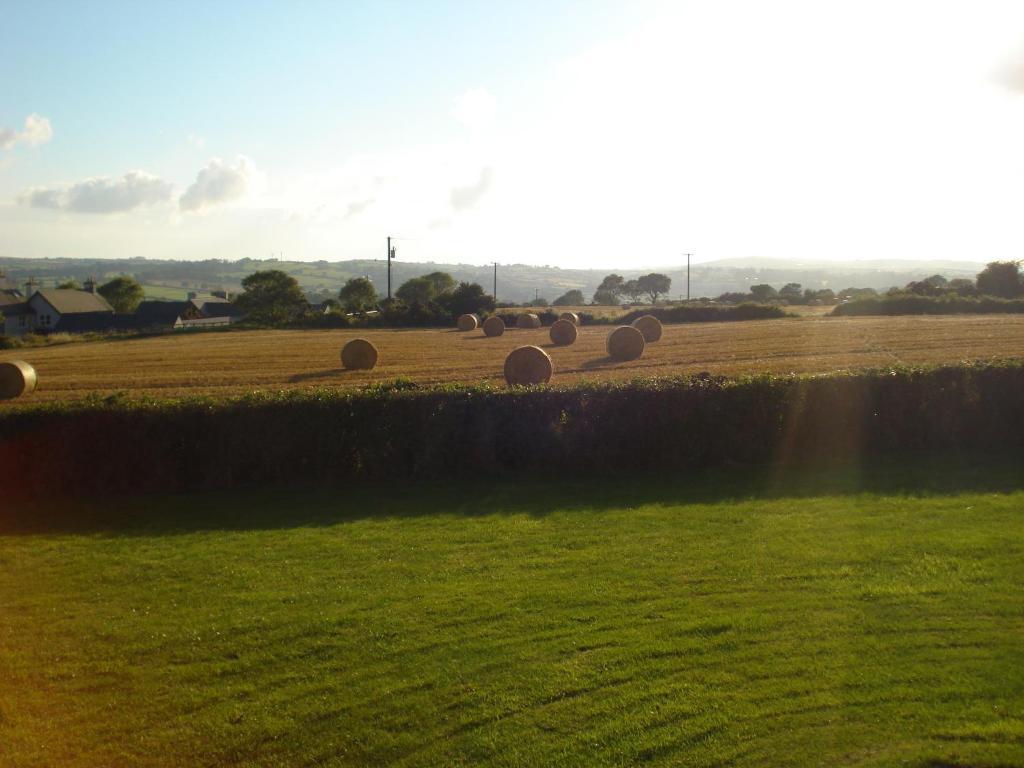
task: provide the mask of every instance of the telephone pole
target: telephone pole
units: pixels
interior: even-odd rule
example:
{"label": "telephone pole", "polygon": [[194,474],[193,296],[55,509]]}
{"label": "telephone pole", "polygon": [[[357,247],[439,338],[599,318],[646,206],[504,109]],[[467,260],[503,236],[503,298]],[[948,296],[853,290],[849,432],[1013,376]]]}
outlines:
{"label": "telephone pole", "polygon": [[391,244],[391,236],[387,236],[387,298],[389,302],[392,297],[391,263],[392,259],[396,258],[396,249]]}
{"label": "telephone pole", "polygon": [[692,254],[690,253],[686,253],[687,261],[687,273],[686,286],[686,300],[689,301],[690,299],[690,261]]}
{"label": "telephone pole", "polygon": [[494,264],[493,291],[492,295],[497,303],[497,270],[498,264],[496,261]]}

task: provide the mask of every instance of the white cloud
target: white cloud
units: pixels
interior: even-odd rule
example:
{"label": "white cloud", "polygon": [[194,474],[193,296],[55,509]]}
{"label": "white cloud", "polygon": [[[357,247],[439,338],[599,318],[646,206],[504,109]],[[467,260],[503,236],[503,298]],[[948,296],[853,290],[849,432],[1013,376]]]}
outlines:
{"label": "white cloud", "polygon": [[1019,93],[1024,93],[1024,45],[1022,45],[1010,56],[1005,59],[1002,63],[997,74],[999,81],[1009,89]]}
{"label": "white cloud", "polygon": [[42,187],[29,189],[19,197],[19,202],[30,207],[54,209],[80,213],[108,214],[125,212],[143,206],[165,202],[171,198],[173,185],[143,171],[130,171],[120,178],[95,178],[76,183],[68,187]]}
{"label": "white cloud", "polygon": [[179,199],[179,206],[182,211],[197,212],[238,199],[246,193],[255,171],[252,161],[240,155],[233,166],[218,158],[212,159],[206,167],[200,170],[194,182]]}
{"label": "white cloud", "polygon": [[490,92],[483,88],[476,88],[465,91],[456,101],[453,111],[454,118],[461,124],[472,130],[481,130],[490,126],[495,120],[497,109],[497,100]]}
{"label": "white cloud", "polygon": [[490,187],[494,177],[493,168],[487,165],[481,169],[477,180],[471,185],[451,188],[450,199],[452,208],[459,211],[471,208],[484,196]]}
{"label": "white cloud", "polygon": [[49,188],[33,188],[28,190],[21,196],[20,200],[22,204],[37,208],[60,209],[62,206],[62,190]]}
{"label": "white cloud", "polygon": [[187,139],[188,143],[192,145],[195,149],[203,149],[206,143],[205,138],[193,132],[188,134]]}
{"label": "white cloud", "polygon": [[0,127],[0,149],[10,149],[19,142],[30,146],[37,146],[49,142],[54,134],[49,119],[34,113],[25,118],[23,130],[19,131],[5,127]]}

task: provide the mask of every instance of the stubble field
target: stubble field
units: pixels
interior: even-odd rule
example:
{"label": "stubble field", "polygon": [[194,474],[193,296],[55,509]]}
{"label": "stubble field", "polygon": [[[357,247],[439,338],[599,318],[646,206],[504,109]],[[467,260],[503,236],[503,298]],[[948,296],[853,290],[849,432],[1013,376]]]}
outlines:
{"label": "stubble field", "polygon": [[[40,377],[38,390],[20,403],[78,397],[92,392],[173,397],[195,394],[218,395],[317,386],[348,387],[405,377],[421,384],[448,382],[501,382],[503,360],[510,350],[524,344],[538,344],[551,354],[555,367],[553,383],[709,372],[726,375],[761,373],[814,373],[897,364],[925,364],[1024,356],[1024,316],[971,316],[837,318],[810,316],[779,320],[675,325],[666,326],[662,340],[649,346],[640,360],[620,364],[607,359],[604,345],[609,326],[583,327],[575,345],[560,348],[550,345],[547,329],[507,331],[501,338],[485,338],[481,332],[460,333],[453,330],[411,329],[211,332],[0,351],[0,360],[23,359],[35,366]],[[379,365],[372,371],[345,371],[340,368],[339,350],[346,341],[359,335],[373,340],[380,352]]]}

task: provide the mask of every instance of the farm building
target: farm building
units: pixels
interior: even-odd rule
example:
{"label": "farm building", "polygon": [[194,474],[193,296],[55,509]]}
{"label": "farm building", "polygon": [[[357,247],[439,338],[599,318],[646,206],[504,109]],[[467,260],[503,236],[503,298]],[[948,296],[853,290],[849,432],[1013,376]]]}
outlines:
{"label": "farm building", "polygon": [[186,301],[143,301],[136,310],[133,326],[140,328],[160,328],[177,329],[195,327],[206,327],[230,324],[239,320],[243,314],[229,299],[226,295],[200,296],[193,295]]}
{"label": "farm building", "polygon": [[82,332],[108,330],[114,325],[114,310],[104,298],[95,292],[95,283],[89,282],[86,289],[47,289],[37,290],[31,280],[26,286],[26,297],[16,296],[14,291],[4,291],[0,300],[0,310],[4,317],[4,335],[20,336],[30,332]]}
{"label": "farm building", "polygon": [[21,336],[30,333],[66,332],[79,333],[163,328],[172,329],[226,325],[239,320],[242,314],[225,294],[199,297],[193,295],[186,301],[143,301],[134,314],[118,315],[107,301],[95,291],[95,281],[87,281],[85,289],[37,289],[35,283],[30,280],[24,294],[16,288],[0,287],[0,313],[3,317],[0,327],[0,335]]}

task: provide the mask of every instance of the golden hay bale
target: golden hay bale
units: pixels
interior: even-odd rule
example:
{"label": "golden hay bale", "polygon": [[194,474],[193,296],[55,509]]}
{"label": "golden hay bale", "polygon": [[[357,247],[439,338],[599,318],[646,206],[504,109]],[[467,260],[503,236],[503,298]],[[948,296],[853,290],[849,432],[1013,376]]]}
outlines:
{"label": "golden hay bale", "polygon": [[461,314],[457,320],[457,327],[459,331],[466,332],[474,330],[479,326],[480,320],[478,316],[474,314]]}
{"label": "golden hay bale", "polygon": [[643,315],[632,322],[631,325],[642,333],[646,342],[655,342],[660,340],[663,331],[662,324],[654,315]]}
{"label": "golden hay bale", "polygon": [[561,320],[566,320],[573,323],[574,325],[579,326],[580,322],[578,314],[570,311],[562,312],[559,318]]}
{"label": "golden hay bale", "polygon": [[0,363],[0,399],[11,399],[33,392],[37,383],[37,377],[35,369],[29,364],[23,361],[17,360],[13,361]]}
{"label": "golden hay bale", "polygon": [[541,322],[537,314],[531,313],[524,313],[518,316],[516,326],[520,329],[533,329],[541,327]]}
{"label": "golden hay bale", "polygon": [[639,330],[631,326],[619,326],[608,335],[606,344],[608,355],[615,360],[626,361],[637,359],[642,355],[646,344],[644,336]]}
{"label": "golden hay bale", "polygon": [[378,357],[378,352],[376,348],[370,341],[360,338],[350,340],[345,344],[341,352],[341,359],[343,366],[347,369],[371,369],[375,367]]}
{"label": "golden hay bale", "polygon": [[565,319],[558,319],[550,328],[549,332],[552,343],[559,346],[571,345],[576,341],[578,333],[576,325],[570,321]]}
{"label": "golden hay bale", "polygon": [[486,319],[483,324],[483,330],[485,335],[489,337],[494,337],[501,336],[504,332],[506,327],[502,318],[496,315],[494,315]]}
{"label": "golden hay bale", "polygon": [[536,346],[523,346],[517,348],[508,354],[505,361],[504,370],[505,378],[508,384],[528,385],[544,383],[549,381],[553,373],[553,366],[550,356],[543,350]]}

